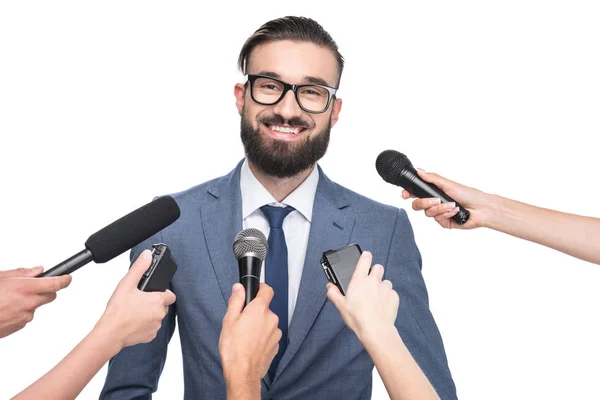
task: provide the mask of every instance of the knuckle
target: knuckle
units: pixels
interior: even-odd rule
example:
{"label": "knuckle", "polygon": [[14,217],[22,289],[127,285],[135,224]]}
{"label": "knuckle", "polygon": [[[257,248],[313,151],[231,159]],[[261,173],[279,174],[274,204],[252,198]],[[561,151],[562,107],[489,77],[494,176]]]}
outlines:
{"label": "knuckle", "polygon": [[272,325],[277,326],[278,326],[279,322],[279,316],[271,312],[270,317],[271,321],[270,321]]}
{"label": "knuckle", "polygon": [[264,290],[268,296],[272,296],[274,295],[274,291],[272,287],[268,286],[266,286],[261,289],[262,290]]}
{"label": "knuckle", "polygon": [[32,321],[34,317],[34,313],[32,312],[27,312],[25,315],[25,324],[26,324]]}

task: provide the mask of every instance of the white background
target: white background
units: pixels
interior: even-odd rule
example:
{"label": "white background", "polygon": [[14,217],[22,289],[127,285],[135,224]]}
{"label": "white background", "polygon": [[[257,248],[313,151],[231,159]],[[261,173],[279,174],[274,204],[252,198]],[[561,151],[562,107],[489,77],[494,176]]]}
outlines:
{"label": "white background", "polygon": [[[600,129],[600,8],[595,1],[518,1],[497,2],[461,1],[402,2],[393,9],[385,2],[370,1],[356,6],[329,1],[301,2],[288,6],[281,2],[211,2],[212,11],[198,2],[117,1],[91,2],[72,1],[4,2],[0,3],[0,71],[1,269],[42,265],[49,268],[80,250],[89,235],[158,195],[179,191],[229,172],[243,156],[232,86],[243,78],[236,68],[237,55],[246,38],[266,20],[292,14],[313,17],[332,34],[347,62],[338,94],[344,101],[339,123],[333,130],[330,150],[321,163],[330,179],[381,202],[407,208],[422,255],[432,311],[441,330],[460,399],[600,399],[597,383],[600,355],[599,292],[600,267],[513,237],[488,230],[448,231],[411,209],[409,201],[401,200],[400,189],[384,182],[373,167],[378,154],[389,147],[403,152],[418,166],[477,188],[540,206],[598,217],[597,140]],[[61,360],[94,326],[113,290],[129,266],[127,253],[106,264],[91,264],[74,273],[72,285],[53,303],[39,309],[26,329],[0,341],[0,399],[15,395]],[[175,333],[156,399],[175,399],[183,397],[180,343]],[[81,399],[97,399],[107,371],[104,367],[81,394]],[[384,387],[376,376],[373,398],[387,399]]]}

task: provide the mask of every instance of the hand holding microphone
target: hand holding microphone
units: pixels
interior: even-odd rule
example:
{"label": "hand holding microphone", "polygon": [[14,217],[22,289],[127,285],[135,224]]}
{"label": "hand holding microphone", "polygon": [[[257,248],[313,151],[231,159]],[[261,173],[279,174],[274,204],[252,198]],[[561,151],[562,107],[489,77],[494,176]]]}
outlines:
{"label": "hand holding microphone", "polygon": [[[418,175],[426,182],[433,184],[458,201],[465,207],[470,210],[470,216],[467,222],[463,224],[459,224],[452,218],[459,212],[458,207],[451,209],[447,207],[448,203],[441,203],[439,198],[417,198],[412,203],[412,208],[416,211],[424,211],[426,216],[434,218],[439,225],[448,229],[472,229],[488,225],[489,215],[489,211],[493,204],[492,198],[488,194],[476,189],[452,181],[437,174],[418,170]],[[415,198],[409,191],[403,189],[402,196],[404,199]]]}
{"label": "hand holding microphone", "polygon": [[[444,206],[447,204],[436,195],[427,197],[411,190],[412,185],[402,186],[406,189],[402,193],[402,198],[421,197],[413,201],[412,206],[413,210],[424,210],[427,217],[433,218],[444,228],[472,229],[482,227],[493,229],[516,237],[546,246],[580,259],[600,265],[600,253],[597,243],[600,236],[600,218],[567,213],[539,207],[489,193],[451,181],[437,174],[417,171],[418,177],[426,184],[435,187],[448,194],[449,199],[455,199],[470,210],[470,216],[464,224],[457,223],[457,219],[461,220],[460,210],[450,210]],[[382,168],[381,176],[389,182],[385,177],[389,173]],[[389,150],[380,154],[383,159],[384,153],[393,152]],[[391,158],[399,158],[396,154]],[[377,165],[379,172],[381,166]]]}
{"label": "hand holding microphone", "polygon": [[447,204],[454,204],[456,207],[447,208],[443,205],[439,208],[447,214],[454,213],[449,217],[454,221],[456,226],[463,226],[469,219],[471,213],[455,200],[441,188],[430,181],[424,180],[414,167],[408,158],[403,154],[394,150],[386,150],[379,155],[376,161],[376,168],[380,176],[387,182],[402,187],[412,195],[422,199],[427,199],[427,205]]}
{"label": "hand holding microphone", "polygon": [[51,302],[55,300],[57,296],[56,292],[69,286],[72,277],[68,275],[57,277],[51,277],[40,279],[33,279],[43,271],[43,267],[36,267],[30,269],[22,268],[4,271],[0,271],[0,338],[5,337],[20,330],[33,319],[36,309],[43,305]]}
{"label": "hand holding microphone", "polygon": [[278,318],[269,308],[274,293],[272,288],[264,283],[260,283],[260,289],[253,300],[245,306],[248,297],[245,292],[243,285],[236,283],[232,289],[232,294],[229,300],[228,309],[222,323],[222,329],[219,342],[219,348],[227,390],[228,399],[245,398],[260,399],[261,386],[260,381],[267,373],[272,361],[277,353],[282,333],[278,326]]}

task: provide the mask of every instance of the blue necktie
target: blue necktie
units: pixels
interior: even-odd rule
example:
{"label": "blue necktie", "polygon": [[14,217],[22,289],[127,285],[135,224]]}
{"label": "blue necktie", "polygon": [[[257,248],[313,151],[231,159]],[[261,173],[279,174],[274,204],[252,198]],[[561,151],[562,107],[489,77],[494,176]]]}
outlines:
{"label": "blue necktie", "polygon": [[273,381],[277,367],[286,349],[287,343],[288,319],[288,255],[284,232],[282,226],[284,219],[294,208],[289,206],[284,208],[266,205],[261,208],[270,225],[270,231],[268,241],[268,250],[265,262],[265,281],[274,291],[274,296],[271,302],[270,307],[271,311],[277,315],[279,319],[278,327],[282,330],[282,335],[279,345],[279,350],[272,363],[268,372],[272,382]]}

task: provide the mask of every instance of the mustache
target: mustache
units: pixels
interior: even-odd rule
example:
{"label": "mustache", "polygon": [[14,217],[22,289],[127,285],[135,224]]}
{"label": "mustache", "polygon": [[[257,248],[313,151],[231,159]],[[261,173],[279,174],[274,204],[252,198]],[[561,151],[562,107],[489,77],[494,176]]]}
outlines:
{"label": "mustache", "polygon": [[287,125],[295,127],[308,128],[312,128],[314,124],[305,121],[298,117],[295,117],[288,120],[284,119],[282,116],[275,114],[276,115],[263,117],[256,119],[261,123],[265,124],[280,125]]}

